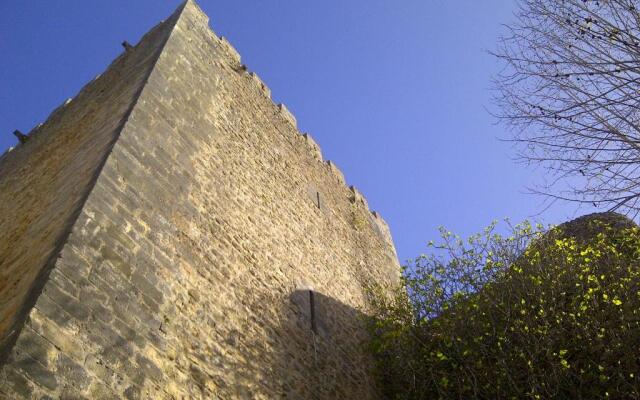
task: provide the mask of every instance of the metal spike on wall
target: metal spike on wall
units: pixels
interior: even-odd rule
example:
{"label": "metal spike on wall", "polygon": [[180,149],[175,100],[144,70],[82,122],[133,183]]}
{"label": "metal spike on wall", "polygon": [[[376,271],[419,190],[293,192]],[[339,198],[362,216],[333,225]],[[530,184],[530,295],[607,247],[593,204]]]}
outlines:
{"label": "metal spike on wall", "polygon": [[20,131],[19,130],[15,130],[13,133],[17,138],[19,141],[19,142],[23,144],[27,142],[29,138],[29,136],[24,134]]}

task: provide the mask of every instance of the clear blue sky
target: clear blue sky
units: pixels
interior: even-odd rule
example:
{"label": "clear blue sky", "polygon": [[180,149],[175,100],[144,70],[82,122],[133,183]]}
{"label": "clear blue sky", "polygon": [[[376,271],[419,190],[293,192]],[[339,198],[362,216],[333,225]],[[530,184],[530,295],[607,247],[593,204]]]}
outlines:
{"label": "clear blue sky", "polygon": [[[512,21],[513,0],[348,0],[310,1],[288,0],[239,1],[235,0],[199,0],[215,32],[230,39],[250,69],[257,72],[271,89],[275,101],[284,102],[297,117],[300,130],[310,132],[322,146],[324,157],[335,161],[345,174],[348,182],[359,187],[368,199],[371,208],[379,211],[391,226],[401,262],[424,251],[426,242],[437,237],[437,226],[444,225],[463,236],[478,231],[495,218],[511,217],[515,222],[541,212],[541,199],[524,193],[527,186],[540,181],[540,172],[515,165],[511,148],[497,139],[508,135],[483,108],[489,106],[490,75],[497,72],[498,64],[486,51],[493,48],[503,24]],[[0,1],[0,152],[16,142],[11,133],[15,128],[25,132],[46,119],[49,113],[105,68],[122,50],[120,44],[124,39],[134,44],[151,27],[168,16],[179,4],[178,0],[40,1],[4,0]],[[557,223],[588,211],[560,203],[536,218],[546,223]]]}

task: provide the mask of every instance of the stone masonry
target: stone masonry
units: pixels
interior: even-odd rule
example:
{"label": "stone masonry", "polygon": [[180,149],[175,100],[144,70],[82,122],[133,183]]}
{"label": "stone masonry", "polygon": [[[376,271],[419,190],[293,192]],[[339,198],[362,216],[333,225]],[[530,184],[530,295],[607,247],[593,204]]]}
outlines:
{"label": "stone masonry", "polygon": [[233,47],[209,28],[207,17],[192,0],[188,0],[168,19],[147,33],[138,44],[125,50],[105,71],[30,133],[28,141],[0,157],[0,397],[10,399],[178,399],[207,398],[378,399],[372,375],[372,361],[366,351],[367,283],[398,283],[400,270],[388,226],[355,188],[346,187],[344,175],[333,162],[324,161],[318,144],[307,134],[298,133],[295,117],[283,106],[272,103],[269,89],[255,73],[247,71]]}

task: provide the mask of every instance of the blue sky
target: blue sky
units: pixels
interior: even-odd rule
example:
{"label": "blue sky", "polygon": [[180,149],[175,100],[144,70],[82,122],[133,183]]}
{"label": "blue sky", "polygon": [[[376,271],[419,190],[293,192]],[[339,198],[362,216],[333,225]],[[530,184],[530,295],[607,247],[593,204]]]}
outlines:
{"label": "blue sky", "polygon": [[[398,0],[329,0],[321,2],[286,0],[243,1],[229,0],[199,0],[199,4],[210,17],[210,24],[216,33],[227,37],[240,53],[251,71],[256,71],[271,89],[275,101],[284,102],[297,118],[300,131],[309,132],[318,140],[326,159],[334,160],[344,173],[349,184],[357,185],[367,198],[372,209],[378,210],[390,225],[401,262],[424,252],[427,241],[437,238],[437,227],[441,225],[463,235],[475,233],[495,219],[509,217],[516,222],[543,212],[542,199],[525,193],[527,187],[541,181],[543,171],[523,168],[511,159],[515,154],[509,145],[497,139],[508,135],[484,109],[490,106],[490,78],[500,67],[487,50],[493,49],[504,23],[510,23],[516,3],[510,0]],[[16,143],[11,131],[18,129],[27,132],[100,72],[122,51],[120,44],[124,39],[134,44],[151,27],[169,15],[178,5],[178,0],[38,1],[3,0],[0,4],[0,52],[3,60],[0,72],[0,151]],[[569,204],[556,204],[533,219],[546,223],[557,223],[587,212]]]}

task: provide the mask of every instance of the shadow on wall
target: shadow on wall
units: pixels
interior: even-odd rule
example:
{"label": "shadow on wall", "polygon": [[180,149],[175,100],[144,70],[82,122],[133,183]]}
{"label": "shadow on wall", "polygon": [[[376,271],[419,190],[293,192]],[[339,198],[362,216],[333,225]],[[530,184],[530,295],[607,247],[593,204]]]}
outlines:
{"label": "shadow on wall", "polygon": [[[118,320],[104,321],[89,315],[71,316],[64,310],[44,297],[39,306],[48,309],[46,318],[39,313],[34,314],[19,340],[19,350],[14,352],[0,379],[6,379],[6,389],[17,398],[35,398],[37,394],[74,398],[155,398],[171,394],[191,398],[276,398],[299,399],[380,399],[372,374],[373,359],[367,352],[366,314],[320,293],[307,290],[297,290],[288,295],[271,293],[238,302],[222,317],[217,316],[201,300],[193,299],[194,314],[185,315],[192,324],[177,326],[168,333],[164,327],[150,320],[145,326],[148,330],[134,329],[134,321],[128,319],[132,312],[123,315],[129,322],[123,324]],[[58,338],[56,348],[36,333],[43,332],[48,318],[53,318],[63,330],[78,331],[78,321],[85,327],[81,329],[93,345],[83,365],[67,356],[78,359],[86,356],[74,337]],[[21,375],[38,384],[39,389],[34,388]],[[77,308],[67,308],[72,312]]]}
{"label": "shadow on wall", "polygon": [[[246,328],[229,334],[224,343],[226,349],[217,360],[215,376],[205,377],[201,372],[192,370],[192,376],[200,375],[202,383],[207,380],[211,384],[201,386],[203,398],[212,394],[237,398],[341,399],[379,399],[372,373],[373,359],[366,351],[367,344],[366,315],[350,306],[317,292],[306,290],[296,290],[287,298],[282,299],[278,314],[279,320],[267,325],[257,324],[253,321],[247,321]],[[253,309],[264,309],[264,303]],[[255,331],[256,325],[260,327],[260,331]],[[273,298],[262,300],[272,302]]]}
{"label": "shadow on wall", "polygon": [[366,328],[367,316],[356,309],[321,293],[310,290],[298,290],[291,294],[289,303],[284,307],[291,309],[289,317],[281,327],[282,332],[292,337],[301,338],[304,342],[299,344],[299,354],[304,360],[303,368],[299,370],[289,363],[290,357],[284,357],[282,367],[287,377],[297,372],[301,380],[306,378],[307,386],[296,385],[296,380],[283,380],[287,397],[339,399],[366,399],[376,397],[375,384],[372,378],[373,359],[366,351],[368,336]]}

